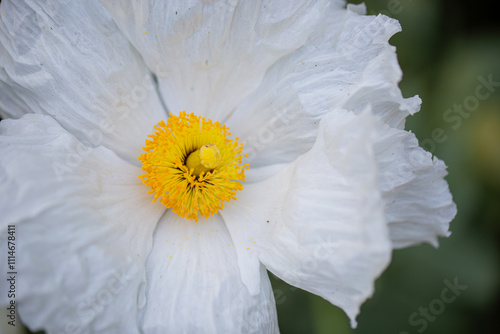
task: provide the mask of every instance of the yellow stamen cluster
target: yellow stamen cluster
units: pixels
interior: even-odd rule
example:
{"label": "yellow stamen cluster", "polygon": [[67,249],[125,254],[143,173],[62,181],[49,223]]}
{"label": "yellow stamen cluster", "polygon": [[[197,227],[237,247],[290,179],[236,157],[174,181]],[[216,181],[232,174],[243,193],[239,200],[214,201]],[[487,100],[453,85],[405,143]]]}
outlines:
{"label": "yellow stamen cluster", "polygon": [[170,115],[166,122],[162,121],[154,127],[155,131],[146,142],[143,150],[147,153],[140,154],[139,159],[143,164],[142,169],[146,174],[140,175],[141,181],[152,189],[148,193],[154,194],[153,202],[158,201],[182,217],[198,221],[198,215],[208,217],[224,208],[223,202],[232,199],[236,199],[236,191],[241,190],[245,179],[244,169],[248,169],[248,165],[241,165],[243,145],[238,142],[238,138],[233,140],[226,138],[231,135],[227,127],[207,119],[183,111],[178,116]]}

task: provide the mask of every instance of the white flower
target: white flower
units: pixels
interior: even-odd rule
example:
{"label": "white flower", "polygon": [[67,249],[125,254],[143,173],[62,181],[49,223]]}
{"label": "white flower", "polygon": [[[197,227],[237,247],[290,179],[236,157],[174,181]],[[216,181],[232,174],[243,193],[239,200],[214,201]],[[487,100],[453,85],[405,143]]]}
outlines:
{"label": "white flower", "polygon": [[[397,22],[384,16],[364,16],[364,6],[346,6],[343,1],[101,1],[54,1],[2,0],[0,7],[0,113],[0,144],[1,238],[4,245],[7,225],[15,225],[17,236],[17,304],[20,317],[32,329],[44,329],[51,333],[278,333],[274,300],[266,269],[289,283],[323,297],[344,309],[354,325],[361,304],[373,293],[373,283],[388,264],[392,250],[425,241],[437,246],[437,236],[448,236],[448,223],[457,213],[444,178],[445,164],[420,148],[414,135],[404,130],[405,118],[419,109],[419,97],[404,99],[397,85],[401,76],[394,49],[387,40],[401,28]],[[177,115],[182,110],[223,123],[244,142],[245,163],[251,163],[242,190],[217,213],[196,221],[180,217],[153,198],[137,176],[143,174],[138,156],[154,125],[167,118],[167,110]],[[8,303],[7,294],[1,293],[0,304]],[[9,271],[2,256],[2,273]]]}

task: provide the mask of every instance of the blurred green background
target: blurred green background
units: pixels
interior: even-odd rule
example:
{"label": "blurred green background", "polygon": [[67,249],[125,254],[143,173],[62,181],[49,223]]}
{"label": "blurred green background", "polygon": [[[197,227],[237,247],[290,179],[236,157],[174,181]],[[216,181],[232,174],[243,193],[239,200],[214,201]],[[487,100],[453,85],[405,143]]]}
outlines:
{"label": "blurred green background", "polygon": [[[404,30],[390,40],[396,48],[404,76],[400,86],[405,97],[419,94],[423,101],[421,112],[407,120],[407,129],[414,131],[424,147],[448,164],[448,179],[459,213],[451,225],[452,237],[441,240],[439,249],[423,245],[393,252],[393,262],[376,283],[376,293],[362,307],[357,329],[351,329],[344,313],[321,298],[290,286],[272,277],[278,309],[281,334],[310,333],[362,334],[465,333],[496,333],[497,319],[500,312],[500,224],[500,87],[495,89],[489,98],[479,101],[478,106],[459,121],[447,122],[443,119],[445,112],[456,104],[470,103],[479,83],[478,76],[500,83],[500,21],[491,1],[413,0],[366,0],[368,14],[383,13],[399,20]],[[444,310],[439,309],[442,290],[446,287],[444,280],[455,281],[468,287],[452,303],[444,303]],[[429,308],[430,304],[438,314],[429,313],[429,321],[419,314],[421,308]],[[434,129],[441,129],[444,133],[438,141],[433,138]],[[408,318],[417,311],[413,326]]]}
{"label": "blurred green background", "polygon": [[[413,0],[366,0],[368,14],[383,13],[400,21],[403,30],[390,40],[397,48],[398,58],[404,74],[400,86],[406,98],[418,94],[423,100],[421,111],[408,119],[406,128],[416,133],[422,146],[444,161],[448,166],[448,181],[459,213],[451,224],[452,237],[441,240],[438,250],[427,244],[393,252],[392,264],[377,281],[375,295],[364,304],[358,317],[358,327],[352,330],[344,312],[322,299],[273,279],[276,294],[281,334],[305,333],[334,334],[407,334],[420,333],[433,334],[498,333],[498,318],[500,311],[500,86],[489,97],[473,105],[479,75],[500,83],[500,19],[491,1]],[[445,287],[444,279],[453,284],[456,277],[458,284],[468,286],[452,303],[443,303],[444,310],[440,309],[441,292]],[[444,120],[446,110],[469,102],[471,111],[452,122]],[[420,308],[429,308],[430,303],[437,316],[429,311],[429,321],[420,313]],[[443,136],[433,137],[434,129],[442,129]],[[412,326],[409,319],[414,312],[418,313]],[[363,1],[348,1],[355,4]]]}

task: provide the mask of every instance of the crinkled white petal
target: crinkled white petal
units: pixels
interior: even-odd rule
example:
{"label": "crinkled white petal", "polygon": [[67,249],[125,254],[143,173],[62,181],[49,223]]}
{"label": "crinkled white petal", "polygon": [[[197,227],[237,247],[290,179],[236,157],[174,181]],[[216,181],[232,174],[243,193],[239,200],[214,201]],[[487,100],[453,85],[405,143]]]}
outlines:
{"label": "crinkled white petal", "polygon": [[376,118],[367,112],[357,116],[351,112],[337,110],[326,115],[321,122],[318,137],[313,148],[270,179],[259,183],[247,184],[238,196],[237,200],[228,204],[221,213],[236,245],[243,277],[252,292],[258,291],[255,277],[259,267],[259,260],[276,275],[291,284],[321,296],[343,309],[351,319],[353,326],[361,304],[372,294],[374,281],[390,261],[391,246],[383,211],[383,203],[376,185],[377,170],[373,149]]}
{"label": "crinkled white petal", "polygon": [[234,244],[220,216],[216,215],[208,219],[201,218],[197,223],[179,217],[169,210],[160,222],[154,236],[153,249],[147,263],[148,286],[147,291],[148,301],[142,319],[142,331],[146,333],[278,333],[275,302],[266,270],[261,265],[257,270],[257,283],[260,287],[259,294],[251,295],[242,281]]}
{"label": "crinkled white petal", "polygon": [[370,105],[373,113],[382,118],[384,122],[394,127],[403,128],[405,117],[416,112],[419,108],[420,101],[418,97],[404,99],[398,86],[401,76],[401,71],[396,58],[395,48],[389,45],[388,39],[401,28],[398,22],[385,16],[363,16],[351,10],[330,9],[327,16],[301,48],[276,62],[267,72],[257,90],[238,106],[226,125],[245,142],[245,151],[249,156],[248,161],[254,166],[263,166],[274,163],[288,163],[309,150],[315,142],[319,122],[325,114],[336,109],[345,109],[359,113]]}
{"label": "crinkled white petal", "polygon": [[114,2],[105,0],[117,23],[143,56],[150,69],[158,76],[163,97],[169,111],[176,113],[183,110],[223,122],[233,109],[258,86],[266,70],[281,57],[299,48],[326,18],[328,6],[340,8],[342,1],[311,0],[217,1],[128,1],[124,5],[116,6]]}
{"label": "crinkled white petal", "polygon": [[152,132],[152,125],[166,116],[162,106],[151,75],[139,55],[121,33],[105,9],[96,1],[49,1],[3,0],[0,7],[0,111],[2,117],[17,118],[26,113],[37,113],[51,115],[67,130],[80,140],[94,147],[103,146],[110,148],[130,161],[136,162],[146,135]]}
{"label": "crinkled white petal", "polygon": [[445,164],[418,146],[418,142],[413,133],[389,127],[379,122],[377,129],[377,138],[374,145],[379,173],[378,180],[379,186],[385,205],[386,218],[389,224],[389,231],[394,248],[400,248],[423,242],[428,242],[437,247],[438,243],[437,236],[450,236],[448,231],[449,223],[455,216],[457,211],[447,184],[444,178],[447,174]]}
{"label": "crinkled white petal", "polygon": [[[153,231],[164,210],[163,206],[154,205],[137,176],[141,173],[140,169],[122,160],[107,148],[87,148],[49,116],[28,114],[19,119],[0,121],[0,187],[1,235],[5,237],[7,225],[16,225],[16,257],[17,285],[16,300],[20,317],[32,330],[44,329],[50,333],[139,333],[137,318],[139,309],[145,305],[145,263],[152,244]],[[5,305],[8,294],[0,294],[0,304]],[[6,291],[6,280],[1,280],[1,290]],[[2,272],[6,273],[5,262],[1,260]]]}

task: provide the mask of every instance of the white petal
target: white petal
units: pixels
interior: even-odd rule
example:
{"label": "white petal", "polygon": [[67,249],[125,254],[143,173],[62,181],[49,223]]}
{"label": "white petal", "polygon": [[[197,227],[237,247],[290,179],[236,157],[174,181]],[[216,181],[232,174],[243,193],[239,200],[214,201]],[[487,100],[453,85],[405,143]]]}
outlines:
{"label": "white petal", "polygon": [[401,78],[401,71],[396,59],[395,48],[389,45],[388,39],[401,29],[398,22],[385,16],[362,16],[350,10],[338,10],[332,9],[320,27],[314,32],[300,49],[281,59],[266,73],[259,88],[239,106],[227,123],[233,133],[237,134],[245,143],[245,150],[253,166],[262,166],[273,163],[288,163],[309,150],[314,143],[320,119],[327,113],[335,109],[345,109],[359,113],[370,104],[372,112],[394,127],[403,128],[405,117],[418,111],[420,98],[403,99],[398,84]]}
{"label": "white petal", "polygon": [[[16,299],[20,316],[31,330],[44,329],[51,333],[75,332],[79,330],[98,333],[111,332],[138,333],[137,310],[144,305],[145,265],[148,253],[151,248],[153,231],[165,208],[151,203],[151,197],[137,177],[141,170],[123,161],[107,148],[90,149],[84,146],[49,116],[28,114],[17,120],[4,120],[0,122],[0,187],[1,235],[5,236],[7,224],[16,225],[16,270],[18,274]],[[6,302],[7,294],[0,294],[0,305]],[[0,285],[4,292],[4,281]]]}
{"label": "white petal", "polygon": [[376,188],[376,169],[372,146],[376,119],[368,113],[357,115],[343,111],[337,111],[329,114],[322,120],[317,140],[313,148],[283,171],[266,181],[260,183],[246,184],[236,201],[228,204],[221,213],[237,247],[243,278],[252,291],[258,290],[251,277],[259,263],[251,258],[257,256],[264,265],[276,275],[291,284],[321,296],[345,310],[354,325],[361,304],[372,294],[374,281],[388,263],[391,249],[384,217],[382,201]]}
{"label": "white petal", "polygon": [[152,133],[152,126],[166,116],[162,107],[151,76],[141,58],[118,29],[104,7],[93,1],[45,1],[43,5],[36,1],[4,0],[0,6],[0,103],[0,116],[17,118],[26,113],[37,113],[51,115],[67,130],[79,139],[95,147],[101,145],[112,149],[120,155],[136,163],[147,134]]}
{"label": "white petal", "polygon": [[348,10],[359,14],[360,15],[366,15],[366,5],[363,3],[359,4],[347,4],[347,8]]}
{"label": "white petal", "polygon": [[147,305],[142,320],[144,333],[278,333],[276,312],[274,299],[267,273],[263,267],[257,268],[257,283],[261,288],[260,293],[252,296],[242,282],[236,254],[235,247],[221,218],[217,215],[207,219],[200,219],[197,223],[179,217],[169,210],[162,219],[155,233],[153,249],[147,263],[148,269]]}
{"label": "white petal", "polygon": [[379,188],[384,199],[386,216],[389,226],[390,235],[394,248],[400,248],[423,242],[428,242],[437,247],[437,236],[450,236],[448,231],[449,223],[455,216],[457,211],[447,184],[444,178],[447,174],[445,164],[418,146],[418,141],[412,133],[390,127],[384,124],[379,124],[377,131],[377,139],[374,146],[379,170]]}
{"label": "white petal", "polygon": [[325,18],[327,6],[340,6],[336,3],[322,0],[279,1],[275,0],[253,1],[147,1],[142,2],[128,1],[127,5],[118,7],[111,1],[104,1],[112,12],[117,23],[143,56],[149,66],[159,77],[161,90],[168,109],[175,113],[183,110],[221,121],[247,96],[257,87],[265,72],[276,60],[301,46],[312,32]]}

